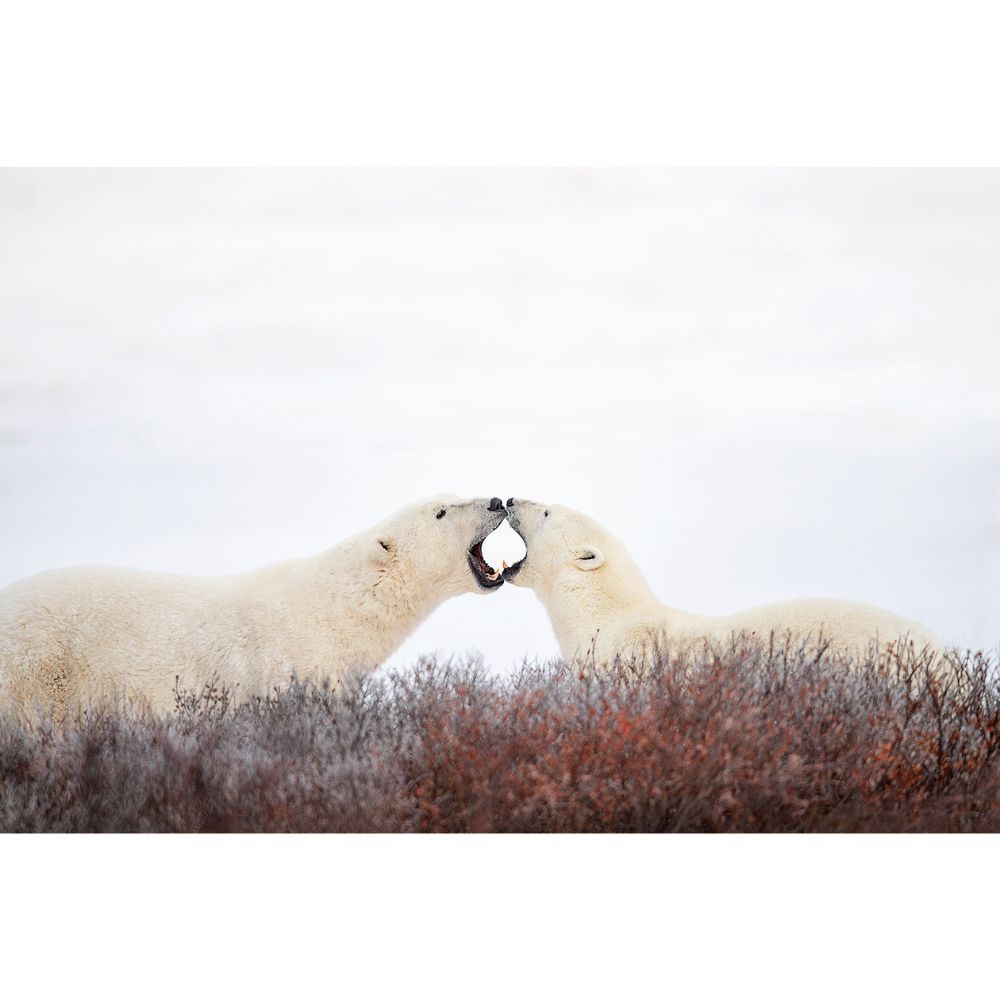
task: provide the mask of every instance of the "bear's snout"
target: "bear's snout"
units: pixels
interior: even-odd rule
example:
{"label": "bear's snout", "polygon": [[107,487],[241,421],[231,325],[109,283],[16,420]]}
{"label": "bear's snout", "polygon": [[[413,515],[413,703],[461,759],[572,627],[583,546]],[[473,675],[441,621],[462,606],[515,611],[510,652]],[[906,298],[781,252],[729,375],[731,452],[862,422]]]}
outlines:
{"label": "bear's snout", "polygon": [[488,510],[491,512],[496,512],[504,510],[503,501],[498,497],[492,497],[489,503]]}

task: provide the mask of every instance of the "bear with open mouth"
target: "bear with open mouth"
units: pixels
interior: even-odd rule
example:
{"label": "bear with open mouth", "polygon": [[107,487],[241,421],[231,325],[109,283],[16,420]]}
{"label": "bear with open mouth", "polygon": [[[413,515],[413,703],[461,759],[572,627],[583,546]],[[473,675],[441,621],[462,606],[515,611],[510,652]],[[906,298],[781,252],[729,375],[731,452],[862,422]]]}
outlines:
{"label": "bear with open mouth", "polygon": [[483,540],[508,516],[500,497],[467,499],[446,495],[412,504],[382,522],[313,557],[277,563],[246,574],[215,577],[191,577],[113,568],[81,568],[48,572],[21,581],[0,592],[0,707],[20,713],[37,706],[59,715],[108,699],[129,700],[161,712],[175,707],[175,687],[198,691],[212,681],[231,690],[237,701],[265,694],[294,675],[302,680],[340,679],[349,670],[373,672],[440,603],[466,592],[489,593],[503,585],[502,569],[493,569],[482,555]]}
{"label": "bear with open mouth", "polygon": [[702,639],[726,639],[735,634],[820,640],[831,650],[853,656],[864,655],[871,644],[908,643],[919,653],[939,653],[940,644],[923,626],[888,612],[859,603],[832,599],[799,600],[765,606],[730,615],[708,618],[666,606],[656,597],[624,545],[587,515],[566,507],[511,498],[506,501],[509,525],[520,535],[527,548],[526,556],[503,573],[504,579],[516,585],[533,588],[547,610],[565,661],[584,659],[605,666],[618,658],[629,660],[662,648],[666,642]]}

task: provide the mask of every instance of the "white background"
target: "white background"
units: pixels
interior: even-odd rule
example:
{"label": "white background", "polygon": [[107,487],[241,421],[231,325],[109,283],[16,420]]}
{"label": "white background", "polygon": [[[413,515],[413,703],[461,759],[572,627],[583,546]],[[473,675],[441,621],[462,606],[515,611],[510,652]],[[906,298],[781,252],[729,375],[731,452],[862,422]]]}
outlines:
{"label": "white background", "polygon": [[[921,621],[948,643],[994,648],[1000,632],[1000,171],[215,171],[7,172],[0,180],[0,582],[56,566],[109,563],[192,573],[234,572],[327,547],[414,499],[439,492],[526,497],[583,508],[623,537],[664,601],[697,612],[721,613],[789,597],[830,595],[864,600]],[[558,651],[545,615],[531,593],[508,585],[497,593],[453,600],[422,625],[390,662],[405,669],[421,654],[480,651],[495,671]],[[514,561],[520,545],[511,533],[491,541],[486,554]]]}

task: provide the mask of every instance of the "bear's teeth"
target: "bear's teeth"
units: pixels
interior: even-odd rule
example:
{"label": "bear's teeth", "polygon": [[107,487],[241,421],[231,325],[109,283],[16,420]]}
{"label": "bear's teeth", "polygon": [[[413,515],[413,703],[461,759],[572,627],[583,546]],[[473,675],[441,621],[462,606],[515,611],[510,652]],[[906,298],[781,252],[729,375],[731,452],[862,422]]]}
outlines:
{"label": "bear's teeth", "polygon": [[495,571],[488,577],[492,580],[494,580],[498,578],[500,574],[500,571]]}
{"label": "bear's teeth", "polygon": [[505,569],[509,568],[507,563],[505,562],[507,561],[502,561],[502,570],[507,570]]}

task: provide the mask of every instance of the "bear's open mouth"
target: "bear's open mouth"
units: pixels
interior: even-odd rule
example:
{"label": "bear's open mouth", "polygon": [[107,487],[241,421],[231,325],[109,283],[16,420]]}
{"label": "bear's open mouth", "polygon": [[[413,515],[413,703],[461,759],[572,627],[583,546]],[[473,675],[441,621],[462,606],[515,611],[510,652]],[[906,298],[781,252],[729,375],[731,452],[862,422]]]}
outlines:
{"label": "bear's open mouth", "polygon": [[525,563],[528,555],[527,548],[527,543],[522,532],[519,530],[519,526],[516,518],[508,517],[508,525],[518,536],[525,545],[525,555],[508,567],[505,561],[501,573],[504,580],[509,580],[521,570]]}
{"label": "bear's open mouth", "polygon": [[482,549],[485,536],[472,545],[468,551],[469,564],[479,584],[485,588],[490,589],[501,586],[504,581],[503,575],[507,567],[506,561],[503,563],[503,567],[498,570],[493,568],[484,558]]}
{"label": "bear's open mouth", "polygon": [[504,580],[509,580],[520,571],[526,561],[527,557],[526,555],[512,565],[508,567],[505,562],[502,572],[502,576]]}

